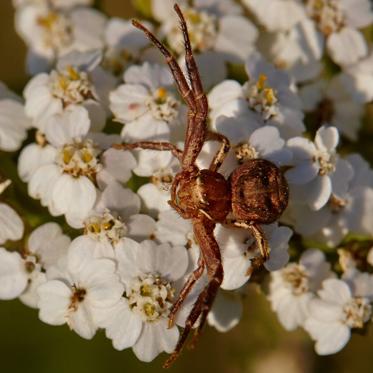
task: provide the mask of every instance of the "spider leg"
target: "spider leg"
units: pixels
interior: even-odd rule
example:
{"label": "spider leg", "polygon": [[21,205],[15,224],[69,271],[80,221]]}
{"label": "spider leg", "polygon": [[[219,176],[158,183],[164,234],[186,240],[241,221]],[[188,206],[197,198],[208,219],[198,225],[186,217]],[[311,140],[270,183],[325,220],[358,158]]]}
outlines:
{"label": "spider leg", "polygon": [[128,144],[113,144],[112,147],[119,150],[124,150],[143,149],[163,151],[171,151],[172,154],[180,161],[181,161],[182,154],[183,152],[174,145],[168,142],[163,142],[143,141],[139,141],[141,142],[137,142]]}
{"label": "spider leg", "polygon": [[179,339],[174,351],[166,361],[164,365],[165,368],[170,367],[180,354],[190,332],[201,315],[202,326],[197,329],[197,335],[199,335],[208,313],[210,310],[217,293],[223,280],[223,269],[221,261],[221,256],[219,247],[214,237],[213,232],[215,227],[215,223],[206,218],[203,214],[201,216],[193,221],[194,233],[199,244],[204,261],[206,266],[209,279],[208,283],[198,297],[186,321],[184,330]]}
{"label": "spider leg", "polygon": [[185,144],[185,149],[183,159],[183,167],[193,164],[201,150],[204,142],[206,140],[207,130],[208,102],[207,97],[204,91],[198,68],[194,58],[192,50],[186,22],[181,10],[177,4],[175,4],[174,8],[178,15],[183,36],[185,49],[185,59],[187,70],[195,101],[196,107],[188,121]]}
{"label": "spider leg", "polygon": [[204,271],[205,265],[204,261],[202,256],[200,256],[198,261],[198,265],[196,269],[192,273],[189,277],[187,281],[184,285],[177,299],[173,305],[169,315],[169,319],[168,326],[170,328],[174,325],[176,316],[177,313],[183,303],[192,289],[194,285],[202,275]]}
{"label": "spider leg", "polygon": [[265,236],[263,229],[261,228],[259,224],[243,222],[239,221],[231,220],[227,220],[223,223],[229,226],[240,228],[243,228],[250,231],[253,236],[254,237],[258,247],[261,254],[261,259],[263,260],[263,264],[269,257],[270,250],[269,246],[268,241]]}
{"label": "spider leg", "polygon": [[228,139],[223,135],[219,133],[209,131],[207,135],[207,140],[217,141],[221,143],[221,147],[215,155],[209,167],[209,170],[216,172],[218,171],[224,161],[224,160],[230,149],[230,143]]}
{"label": "spider leg", "polygon": [[180,8],[176,3],[174,8],[179,18],[184,41],[185,49],[185,60],[188,74],[192,88],[195,98],[198,112],[207,116],[208,107],[208,103],[207,98],[204,92],[202,83],[197,65],[194,58],[189,37],[187,24]]}
{"label": "spider leg", "polygon": [[196,108],[194,95],[182,71],[175,58],[165,46],[164,44],[159,41],[155,35],[142,24],[136,20],[132,20],[132,25],[144,32],[148,39],[158,48],[165,58],[167,63],[174,78],[176,84],[181,95],[190,109],[195,112],[195,108]]}

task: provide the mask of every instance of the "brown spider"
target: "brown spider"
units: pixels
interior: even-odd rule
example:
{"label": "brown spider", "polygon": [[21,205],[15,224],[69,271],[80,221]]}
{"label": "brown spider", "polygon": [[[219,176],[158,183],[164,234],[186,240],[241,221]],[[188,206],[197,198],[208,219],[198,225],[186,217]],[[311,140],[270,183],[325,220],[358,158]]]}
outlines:
{"label": "brown spider", "polygon": [[[172,181],[170,205],[185,219],[191,219],[195,236],[200,248],[200,255],[198,266],[190,276],[183,287],[169,314],[169,327],[173,325],[178,311],[194,285],[206,269],[208,277],[208,283],[199,295],[186,321],[185,326],[174,351],[163,366],[168,368],[176,359],[180,353],[191,330],[199,319],[199,323],[195,330],[194,342],[200,334],[223,279],[223,270],[220,249],[214,237],[214,229],[217,222],[250,230],[255,238],[261,253],[255,264],[260,265],[268,258],[269,250],[267,242],[259,224],[268,224],[277,220],[287,206],[288,198],[288,189],[287,184],[280,170],[270,162],[262,159],[253,159],[236,168],[227,181],[218,171],[230,147],[228,139],[219,133],[210,132],[207,127],[208,105],[207,98],[204,92],[198,69],[192,53],[186,22],[179,6],[175,4],[174,8],[179,18],[185,46],[185,58],[189,84],[176,60],[162,43],[138,21],[133,20],[133,25],[144,32],[149,39],[163,54],[172,73],[178,89],[188,107],[188,117],[184,151],[182,151],[171,143],[146,141],[129,144],[117,145],[117,148],[129,150],[137,148],[170,151],[181,162],[181,170]],[[205,141],[211,140],[221,142],[221,148],[214,157],[208,169],[199,169],[195,163]]]}

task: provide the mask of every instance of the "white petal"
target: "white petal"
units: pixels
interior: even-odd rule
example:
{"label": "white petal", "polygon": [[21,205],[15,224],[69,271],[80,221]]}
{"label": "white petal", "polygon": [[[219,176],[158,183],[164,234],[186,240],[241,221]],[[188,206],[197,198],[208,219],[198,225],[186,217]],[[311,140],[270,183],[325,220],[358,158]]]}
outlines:
{"label": "white petal", "polygon": [[113,309],[110,314],[110,319],[105,327],[106,331],[106,336],[113,341],[113,347],[117,350],[122,350],[131,347],[135,344],[139,337],[142,331],[142,322],[141,318],[130,310],[127,300],[123,299]]}
{"label": "white petal", "polygon": [[316,342],[315,349],[317,354],[322,355],[326,355],[333,354],[341,350],[347,343],[350,338],[350,330],[347,326],[337,322],[333,323],[328,323],[320,322],[312,318],[306,320],[304,327],[306,330]]}
{"label": "white petal", "polygon": [[216,328],[220,332],[226,332],[230,330],[238,324],[240,320],[242,315],[243,309],[242,303],[239,298],[230,297],[229,294],[219,292],[215,300],[212,308],[208,315],[208,323]]}
{"label": "white petal", "polygon": [[151,114],[147,113],[139,118],[126,124],[121,133],[122,136],[126,142],[134,142],[143,140],[162,141],[168,141],[170,133],[170,129],[167,123],[163,121],[154,119]]}
{"label": "white petal", "polygon": [[0,291],[0,299],[5,300],[13,299],[19,297],[26,288],[28,280],[28,277],[25,266],[25,262],[17,252],[10,252],[4,249],[5,248],[0,248],[0,284],[1,282]]}
{"label": "white petal", "polygon": [[0,149],[7,151],[13,151],[17,150],[25,139],[27,135],[26,129],[30,127],[31,123],[29,119],[25,116],[24,111],[23,105],[16,101],[9,99],[0,100]]}
{"label": "white petal", "polygon": [[318,149],[329,152],[335,150],[336,146],[338,145],[339,139],[339,133],[337,128],[335,127],[329,127],[323,126],[318,129],[318,130],[315,137],[315,143],[318,148]]}
{"label": "white petal", "polygon": [[115,149],[107,149],[103,154],[101,160],[103,164],[106,171],[110,173],[114,178],[120,182],[124,183],[128,181],[132,175],[131,171],[136,167],[136,161],[133,155],[128,151],[123,151]]}
{"label": "white petal", "polygon": [[99,200],[95,208],[96,210],[104,212],[106,208],[107,209],[118,212],[121,217],[125,219],[129,218],[130,216],[139,212],[140,208],[140,200],[136,193],[131,190],[127,188],[122,187],[119,183],[115,182],[105,188],[104,192],[100,195]]}
{"label": "white petal", "polygon": [[126,223],[128,230],[128,236],[138,241],[142,241],[150,238],[154,234],[156,227],[156,223],[154,219],[147,215],[143,214],[137,214],[131,216]]}
{"label": "white petal", "polygon": [[46,282],[47,280],[45,273],[37,271],[34,271],[29,278],[29,283],[25,291],[21,294],[19,298],[22,303],[29,307],[34,308],[38,308],[39,297],[37,292],[40,285]]}
{"label": "white petal", "polygon": [[129,84],[125,84],[120,86],[114,91],[110,93],[110,107],[117,119],[123,122],[131,121],[139,117],[144,114],[147,110],[145,103],[146,99],[148,98],[149,94],[146,88],[140,85]]}
{"label": "white petal", "polygon": [[40,226],[31,233],[28,240],[28,247],[31,253],[37,254],[42,263],[45,268],[57,263],[60,258],[66,255],[68,247],[70,243],[70,238],[62,233],[62,230],[58,224],[54,223],[47,223]]}
{"label": "white petal", "polygon": [[136,84],[140,84],[148,88],[152,92],[153,92],[160,87],[165,87],[173,85],[173,80],[172,76],[170,72],[165,66],[156,64],[152,64],[145,62],[142,66],[134,65],[130,66],[126,71],[124,75],[124,80],[128,83]]}
{"label": "white petal", "polygon": [[367,45],[363,36],[360,32],[352,28],[344,27],[340,32],[331,34],[327,40],[327,48],[332,58],[337,64],[344,65],[349,65],[354,63],[365,56],[368,52]]}
{"label": "white petal", "polygon": [[83,338],[88,339],[88,340],[93,338],[98,328],[93,318],[90,307],[84,301],[79,303],[76,310],[69,312],[69,316],[67,322],[70,328]]}
{"label": "white petal", "polygon": [[209,92],[208,97],[209,107],[212,109],[217,109],[223,105],[230,101],[238,98],[242,96],[242,87],[237,81],[233,80],[225,80],[217,85]]}
{"label": "white petal", "polygon": [[24,226],[23,222],[19,216],[16,211],[6,204],[0,203],[0,244],[4,244],[7,240],[11,240],[15,241],[21,239],[23,235],[24,230]]}
{"label": "white petal", "polygon": [[343,306],[347,302],[351,300],[351,292],[349,286],[343,281],[335,279],[326,279],[323,283],[323,289],[318,292],[319,296],[324,300],[328,302],[333,302]]}
{"label": "white petal", "polygon": [[39,316],[40,320],[48,324],[55,325],[63,325],[66,321],[66,317],[71,300],[72,293],[70,289],[64,282],[56,280],[52,280],[40,285],[37,291],[39,298],[38,306],[39,308]]}
{"label": "white petal", "polygon": [[20,154],[18,161],[18,172],[23,182],[29,182],[32,176],[40,166],[48,164],[53,163],[56,157],[56,149],[50,145],[40,146],[38,144],[32,143],[23,148]]}
{"label": "white petal", "polygon": [[78,178],[74,178],[67,174],[64,174],[59,177],[52,190],[52,203],[55,210],[62,214],[78,217],[84,219],[92,208],[96,200],[96,190],[94,185],[87,177],[83,176]]}
{"label": "white petal", "polygon": [[187,268],[189,259],[186,248],[182,246],[175,246],[171,247],[169,244],[165,243],[158,246],[151,241],[144,241],[141,246],[141,250],[138,251],[138,260],[140,268],[142,268],[144,273],[155,272],[160,274],[171,281],[179,280],[184,275]]}
{"label": "white petal", "polygon": [[28,185],[28,192],[30,196],[36,199],[41,199],[41,204],[44,206],[49,206],[52,196],[52,189],[53,187],[60,177],[61,173],[59,167],[54,164],[47,164],[39,167],[31,177],[30,181]]}
{"label": "white petal", "polygon": [[244,59],[247,57],[253,48],[253,45],[258,35],[258,32],[256,28],[248,19],[241,16],[231,15],[221,17],[219,24],[219,33],[215,45],[215,50],[226,52]]}
{"label": "white petal", "polygon": [[328,201],[330,197],[332,189],[330,177],[326,176],[317,177],[307,185],[308,195],[308,203],[311,209],[316,211],[322,208]]}
{"label": "white petal", "polygon": [[136,344],[134,345],[133,350],[138,359],[142,361],[149,362],[153,360],[158,354],[164,351],[171,353],[175,347],[179,336],[179,331],[175,326],[168,330],[167,324],[167,320],[161,320],[154,323],[145,323],[141,334]]}

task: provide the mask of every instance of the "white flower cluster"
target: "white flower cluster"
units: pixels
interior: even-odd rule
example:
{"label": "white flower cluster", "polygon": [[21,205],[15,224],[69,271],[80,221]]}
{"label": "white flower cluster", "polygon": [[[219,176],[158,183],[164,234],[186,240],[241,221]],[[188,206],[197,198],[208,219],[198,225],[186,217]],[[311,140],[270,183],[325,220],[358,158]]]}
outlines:
{"label": "white flower cluster", "polygon": [[[190,220],[183,219],[169,204],[171,185],[180,168],[179,162],[170,151],[144,150],[121,150],[116,144],[143,141],[171,142],[183,150],[188,109],[175,88],[171,73],[142,33],[127,20],[109,18],[91,6],[91,0],[14,0],[17,31],[28,47],[27,68],[32,77],[23,90],[23,100],[0,83],[0,149],[6,160],[0,171],[0,300],[19,299],[26,305],[38,309],[40,320],[51,325],[65,324],[83,338],[90,339],[102,328],[117,350],[131,348],[141,361],[150,361],[163,351],[171,353],[177,344],[179,333],[209,276],[203,274],[176,315],[176,324],[170,326],[168,318],[183,286],[202,259]],[[373,289],[373,171],[360,154],[350,152],[356,147],[367,106],[373,99],[373,44],[361,30],[373,28],[373,10],[369,0],[243,0],[242,4],[232,0],[180,0],[179,4],[188,24],[191,42],[208,97],[208,127],[230,139],[231,148],[220,172],[226,177],[246,161],[259,158],[271,161],[282,171],[289,185],[289,205],[279,222],[261,226],[271,252],[263,267],[270,280],[267,296],[282,325],[289,331],[302,326],[316,342],[315,351],[322,355],[335,353],[344,347],[354,330],[366,328],[372,318]],[[224,276],[221,288],[208,316],[208,323],[223,333],[237,325],[241,317],[243,288],[262,276],[255,276],[259,251],[251,231],[217,223],[213,233],[221,251]],[[178,20],[173,10],[173,0],[151,0],[149,12],[153,18],[144,24],[163,40],[182,64],[184,50]],[[206,141],[197,160],[198,167],[207,168],[218,148],[216,141]],[[46,208],[34,212],[18,197],[21,189]],[[53,217],[64,215],[66,223],[60,226]],[[12,250],[9,241],[18,241],[19,251]]]}

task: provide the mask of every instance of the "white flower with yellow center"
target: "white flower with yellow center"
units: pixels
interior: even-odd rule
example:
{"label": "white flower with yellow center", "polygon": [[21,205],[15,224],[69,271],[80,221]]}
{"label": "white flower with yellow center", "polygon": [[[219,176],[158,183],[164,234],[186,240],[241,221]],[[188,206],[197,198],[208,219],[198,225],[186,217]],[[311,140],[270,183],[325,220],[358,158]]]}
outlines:
{"label": "white flower with yellow center", "polygon": [[291,263],[282,269],[271,273],[271,281],[269,291],[269,298],[273,310],[277,313],[279,320],[286,330],[293,330],[299,326],[302,326],[308,314],[308,308],[310,300],[315,297],[315,293],[320,287],[323,280],[332,276],[329,263],[325,261],[325,256],[320,250],[310,249],[303,253],[298,263]]}
{"label": "white flower with yellow center", "polygon": [[[114,17],[108,21],[105,30],[105,38],[106,48],[103,63],[103,67],[107,70],[111,72],[116,76],[121,76],[125,70],[127,68],[132,64],[145,60],[144,52],[146,52],[150,44],[141,31],[133,27],[132,23],[128,20]],[[151,30],[152,30],[153,25],[147,22],[143,22],[144,25]]]}
{"label": "white flower with yellow center", "polygon": [[49,4],[29,4],[17,8],[16,13],[16,29],[18,33],[24,40],[29,48],[27,65],[31,74],[35,74],[43,71],[47,71],[57,58],[71,51],[80,51],[82,52],[103,47],[103,34],[106,21],[105,16],[96,10],[90,8],[80,7],[73,9],[50,8]]}
{"label": "white flower with yellow center", "polygon": [[143,361],[152,361],[161,351],[172,352],[176,344],[179,334],[177,327],[168,328],[168,315],[176,295],[176,281],[182,278],[188,266],[188,257],[186,249],[181,246],[172,247],[168,244],[157,245],[151,241],[145,241],[140,244],[126,238],[125,245],[116,251],[118,264],[118,272],[125,286],[125,292],[121,300],[107,315],[106,319],[102,321],[101,326],[105,328],[107,337],[112,339],[114,348],[121,350],[131,347],[138,358]]}
{"label": "white flower with yellow center", "polygon": [[173,82],[172,76],[166,67],[158,65],[150,64],[147,62],[140,66],[132,66],[125,71],[124,78],[125,84],[121,85],[110,94],[110,106],[117,120],[125,124],[122,131],[122,135],[126,141],[130,142],[142,140],[168,140],[173,132],[179,132],[179,128],[184,122],[185,109],[180,100],[176,98],[172,88]]}
{"label": "white flower with yellow center", "polygon": [[[192,47],[197,53],[201,53],[212,50],[235,55],[236,57],[245,58],[252,49],[257,36],[257,30],[253,24],[242,16],[242,8],[232,1],[227,1],[222,5],[220,1],[214,0],[209,2],[201,1],[195,1],[192,8],[184,1],[179,2],[187,23]],[[162,23],[161,32],[167,37],[167,41],[173,51],[180,55],[183,51],[183,42],[182,35],[179,29],[178,19],[173,11],[172,1],[152,0],[152,6],[153,14],[156,19]],[[240,29],[242,33],[234,33]]]}
{"label": "white flower with yellow center", "polygon": [[60,59],[56,68],[49,73],[42,73],[37,75],[31,79],[25,88],[24,95],[26,101],[25,106],[26,115],[31,118],[35,127],[47,134],[48,141],[48,130],[53,131],[56,125],[56,115],[62,113],[67,110],[72,110],[77,107],[86,109],[92,123],[91,130],[98,131],[104,127],[107,115],[106,110],[106,103],[108,91],[114,86],[113,78],[101,69],[98,65],[100,63],[102,56],[100,52],[94,51],[83,53],[73,52]]}
{"label": "white flower with yellow center", "polygon": [[[196,52],[202,52],[213,48],[218,34],[217,23],[216,16],[203,11],[198,11],[192,8],[183,7],[183,13],[187,23],[192,47]],[[171,48],[179,55],[184,52],[183,37],[180,32],[179,25],[176,19],[173,18],[174,24],[165,26],[165,29],[170,28],[169,32],[165,33],[167,36],[167,40]]]}
{"label": "white flower with yellow center", "polygon": [[352,2],[348,0],[307,0],[306,5],[308,14],[314,21],[318,29],[326,38],[326,47],[332,59],[338,64],[343,66],[352,64],[367,55],[368,50],[367,45],[363,36],[357,29],[365,27],[373,22],[373,13],[371,4],[369,0],[360,0]]}
{"label": "white flower with yellow center", "polygon": [[304,324],[304,328],[316,342],[315,347],[316,354],[325,355],[333,354],[341,350],[347,343],[351,335],[351,329],[362,329],[372,316],[372,307],[368,298],[361,296],[355,296],[347,283],[341,280],[333,279],[328,279],[323,282],[323,288],[317,292],[319,297],[312,300],[309,306],[309,315]]}
{"label": "white flower with yellow center", "polygon": [[299,193],[301,187],[295,191],[291,189],[293,200],[298,203],[290,203],[289,207],[286,214],[287,223],[292,225],[296,232],[307,238],[322,242],[331,247],[336,247],[348,233],[352,233],[362,235],[369,235],[373,234],[372,222],[373,172],[368,163],[359,154],[351,154],[343,160],[347,168],[340,168],[340,174],[339,181],[336,189],[334,189],[327,203],[319,210],[315,211],[305,204],[307,200],[303,194]]}
{"label": "white flower with yellow center", "polygon": [[38,306],[40,320],[51,325],[62,325],[66,323],[73,330],[82,337],[86,339],[92,339],[98,327],[99,320],[120,300],[123,293],[123,286],[120,282],[118,277],[115,273],[116,266],[114,261],[107,259],[95,259],[90,249],[82,247],[70,247],[67,259],[66,270],[62,273],[56,279],[50,278],[43,284],[39,286],[37,292],[39,296]]}
{"label": "white flower with yellow center", "polygon": [[[192,46],[196,53],[196,59],[205,87],[210,87],[223,79],[227,76],[227,62],[242,63],[255,48],[254,45],[259,33],[253,23],[243,16],[243,8],[232,0],[221,1],[217,0],[200,0],[194,1],[192,7],[189,1],[182,0],[178,2],[186,19]],[[183,47],[182,34],[179,28],[179,21],[173,9],[174,2],[170,0],[152,0],[152,10],[153,16],[160,24],[160,34],[164,35],[173,52],[179,56],[183,54]],[[184,63],[180,57],[180,63]]]}
{"label": "white flower with yellow center", "polygon": [[143,214],[139,214],[141,202],[139,196],[129,189],[123,187],[119,182],[114,182],[109,184],[99,196],[98,200],[94,208],[83,222],[84,226],[84,234],[74,239],[70,247],[89,247],[95,257],[115,258],[115,250],[125,244],[124,238],[128,237],[140,241],[148,239],[153,235],[155,228],[155,222],[150,216]]}
{"label": "white flower with yellow center", "polygon": [[258,54],[253,54],[247,59],[246,70],[249,79],[242,87],[238,82],[231,80],[226,80],[214,87],[208,95],[212,125],[215,129],[236,141],[243,137],[248,137],[256,128],[266,125],[277,127],[282,138],[286,139],[304,133],[303,119],[304,115],[298,98],[291,89],[289,76],[285,73],[276,69],[267,62]]}
{"label": "white flower with yellow center", "polygon": [[131,169],[135,167],[135,159],[130,153],[113,149],[106,150],[92,139],[84,137],[88,130],[90,123],[87,113],[83,108],[74,108],[74,110],[66,111],[58,116],[59,123],[49,135],[51,143],[55,149],[55,157],[40,165],[31,177],[28,186],[29,194],[34,198],[41,199],[42,205],[47,206],[53,215],[59,215],[64,214],[69,224],[75,227],[83,227],[83,221],[89,214],[96,202],[99,186],[105,187],[109,183],[116,180],[124,183],[131,177]]}
{"label": "white flower with yellow center", "polygon": [[286,177],[293,191],[294,200],[300,201],[308,204],[311,209],[316,210],[320,210],[328,201],[332,194],[339,195],[344,191],[347,184],[352,176],[352,169],[350,164],[345,160],[339,157],[336,150],[339,140],[339,135],[338,130],[334,127],[321,126],[316,133],[314,142],[301,137],[295,137],[287,141],[287,145],[293,153],[293,168],[286,172]]}

